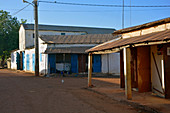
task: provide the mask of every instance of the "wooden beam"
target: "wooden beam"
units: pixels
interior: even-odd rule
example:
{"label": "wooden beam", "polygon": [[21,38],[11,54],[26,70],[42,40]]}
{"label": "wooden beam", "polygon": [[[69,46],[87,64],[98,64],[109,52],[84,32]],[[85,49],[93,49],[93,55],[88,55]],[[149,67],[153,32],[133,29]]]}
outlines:
{"label": "wooden beam", "polygon": [[120,86],[121,88],[125,88],[125,80],[124,71],[124,67],[123,54],[123,50],[120,50]]}
{"label": "wooden beam", "polygon": [[141,47],[137,47],[137,67],[138,83],[138,92],[140,93],[147,92],[151,91],[151,63],[150,58],[151,58],[150,54],[151,56],[150,50],[150,46],[143,46]]}
{"label": "wooden beam", "polygon": [[92,78],[92,53],[89,53],[88,58],[88,87],[92,87],[91,76]]}
{"label": "wooden beam", "polygon": [[125,48],[123,49],[124,53],[124,69],[125,83],[125,94],[127,99],[130,100],[132,99],[132,95],[131,80],[131,67],[130,62],[131,56],[131,52],[130,48]]}

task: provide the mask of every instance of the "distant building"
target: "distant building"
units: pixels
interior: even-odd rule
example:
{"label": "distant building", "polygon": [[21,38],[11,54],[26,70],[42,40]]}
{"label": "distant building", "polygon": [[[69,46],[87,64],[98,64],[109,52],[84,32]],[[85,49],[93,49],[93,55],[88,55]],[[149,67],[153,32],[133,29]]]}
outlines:
{"label": "distant building", "polygon": [[[112,32],[116,30],[115,29],[103,28],[84,27],[65,26],[48,25],[39,25],[39,35],[78,35],[95,34],[109,34],[114,33]],[[29,48],[34,46],[34,24],[21,24],[19,31],[19,50],[23,51],[24,50],[27,48]]]}
{"label": "distant building", "polygon": [[[65,71],[73,73],[82,73],[87,72],[88,58],[88,54],[84,52],[86,50],[97,45],[113,39],[118,38],[116,35],[114,38],[112,34],[115,29],[100,28],[80,27],[61,26],[39,25],[39,52],[40,52],[39,56],[40,60],[39,59],[40,65],[40,73],[54,73],[62,71]],[[24,24],[20,26],[19,35],[20,33],[19,38],[20,43],[19,44],[20,50],[15,51],[11,53],[11,68],[14,69],[20,69],[22,70],[34,72],[35,70],[35,60],[34,37],[33,24]],[[117,69],[117,68],[119,64],[118,60],[112,60],[110,59],[114,57],[118,59],[119,59],[119,53],[115,53],[117,54],[100,55],[102,54],[94,55],[93,58],[93,72],[112,73],[119,74],[119,69]],[[115,62],[115,66],[110,64],[114,62],[113,61]],[[111,68],[106,68],[107,66]]]}

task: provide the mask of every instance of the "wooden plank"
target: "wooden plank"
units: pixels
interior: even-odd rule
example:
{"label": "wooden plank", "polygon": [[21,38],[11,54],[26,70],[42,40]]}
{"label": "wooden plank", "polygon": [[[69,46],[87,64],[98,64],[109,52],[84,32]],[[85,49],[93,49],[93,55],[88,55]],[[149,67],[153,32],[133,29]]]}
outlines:
{"label": "wooden plank", "polygon": [[137,69],[137,48],[134,47],[129,49],[131,49],[131,78],[132,88],[138,88],[138,82]]}
{"label": "wooden plank", "polygon": [[124,68],[125,82],[125,94],[127,99],[130,100],[132,99],[132,95],[131,80],[131,64],[130,63],[131,59],[130,61],[131,57],[131,52],[130,48],[124,48]]}
{"label": "wooden plank", "polygon": [[144,46],[142,47],[137,47],[137,70],[138,74],[137,72],[138,76],[138,88],[139,92],[146,92],[151,91],[151,75],[150,60],[150,46]]}
{"label": "wooden plank", "polygon": [[170,47],[170,44],[168,44],[164,45],[163,49],[164,47],[163,52],[164,66],[164,75],[165,77],[164,76],[165,80],[165,98],[166,98],[170,99],[170,55],[167,55],[167,47]]}
{"label": "wooden plank", "polygon": [[92,73],[92,53],[89,53],[88,60],[88,87],[92,87],[92,81],[91,83]]}
{"label": "wooden plank", "polygon": [[123,50],[120,50],[120,86],[121,88],[125,88],[125,82],[124,71],[124,67],[123,54]]}

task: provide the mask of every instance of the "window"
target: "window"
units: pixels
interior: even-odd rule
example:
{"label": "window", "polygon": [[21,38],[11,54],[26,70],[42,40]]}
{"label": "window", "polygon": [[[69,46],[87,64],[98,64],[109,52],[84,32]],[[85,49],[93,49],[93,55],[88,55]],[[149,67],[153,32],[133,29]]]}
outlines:
{"label": "window", "polygon": [[72,62],[71,61],[71,55],[69,54],[65,54],[65,58],[64,60],[64,55],[62,54],[56,54],[56,63],[65,63],[63,62],[68,63]]}
{"label": "window", "polygon": [[33,39],[34,37],[34,32],[33,34]]}
{"label": "window", "polygon": [[61,35],[65,35],[65,33],[61,33]]}

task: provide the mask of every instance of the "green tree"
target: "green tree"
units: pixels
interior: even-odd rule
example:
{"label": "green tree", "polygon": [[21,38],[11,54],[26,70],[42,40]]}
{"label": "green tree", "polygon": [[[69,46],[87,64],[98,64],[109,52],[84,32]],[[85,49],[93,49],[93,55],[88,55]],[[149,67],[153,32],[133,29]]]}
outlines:
{"label": "green tree", "polygon": [[4,60],[10,56],[10,51],[17,49],[18,49],[19,41],[19,30],[20,24],[16,17],[12,17],[12,16],[8,14],[10,13],[2,10],[0,10],[0,57],[2,61],[1,62],[2,67],[4,63]]}

